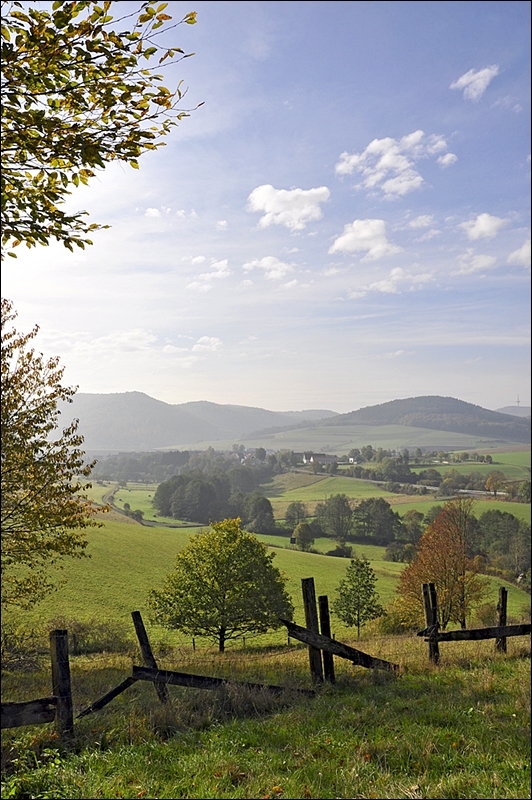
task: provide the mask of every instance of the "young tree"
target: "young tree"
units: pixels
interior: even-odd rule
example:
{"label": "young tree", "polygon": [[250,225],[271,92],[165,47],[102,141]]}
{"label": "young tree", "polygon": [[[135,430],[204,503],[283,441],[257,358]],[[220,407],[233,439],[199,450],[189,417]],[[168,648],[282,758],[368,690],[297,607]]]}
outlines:
{"label": "young tree", "polygon": [[379,597],[375,589],[377,579],[375,573],[366,557],[361,558],[353,558],[346,571],[346,576],[341,582],[337,590],[338,597],[333,604],[333,609],[337,616],[348,626],[356,626],[358,639],[360,637],[360,627],[371,620],[383,615],[384,610],[378,601]]}
{"label": "young tree", "polygon": [[268,554],[266,546],[259,542],[255,536],[241,529],[240,519],[227,519],[212,525],[210,530],[192,536],[189,544],[177,555],[174,570],[167,578],[161,591],[150,591],[150,604],[154,611],[154,619],[161,624],[192,636],[202,636],[217,642],[220,652],[224,652],[226,642],[231,639],[263,633],[282,626],[279,617],[291,619],[293,615],[293,606],[285,586],[287,580],[272,563],[275,553]]}
{"label": "young tree", "polygon": [[85,465],[81,447],[83,440],[77,432],[77,420],[62,430],[61,436],[54,435],[59,427],[58,402],[70,402],[76,390],[61,385],[64,370],[56,357],[46,360],[32,349],[30,343],[37,333],[37,326],[28,335],[17,332],[12,323],[16,316],[9,300],[2,299],[1,306],[1,524],[2,548],[2,604],[14,604],[29,608],[54,588],[47,568],[67,556],[82,556],[87,543],[80,530],[96,524],[93,518],[96,509],[86,497],[85,490],[91,486],[79,480],[89,475],[92,465]]}
{"label": "young tree", "polygon": [[303,521],[298,524],[295,528],[293,534],[296,540],[296,545],[303,551],[309,551],[314,541],[314,534],[309,524]]}
{"label": "young tree", "polygon": [[475,605],[481,602],[486,591],[486,585],[479,575],[480,565],[478,559],[471,556],[476,544],[478,525],[472,511],[474,501],[470,498],[458,498],[445,503],[440,513],[426,530],[417,547],[416,557],[401,574],[397,590],[399,601],[405,620],[423,622],[422,583],[434,582],[437,592],[441,628],[445,629],[449,622],[457,622],[465,629],[467,616]]}
{"label": "young tree", "polygon": [[[125,161],[138,168],[137,159],[144,151],[157,149],[164,143],[160,140],[188,113],[177,108],[184,94],[179,85],[173,92],[161,84],[162,78],[147,62],[158,55],[158,65],[173,63],[189,56],[178,47],[160,49],[158,38],[165,23],[172,17],[163,12],[169,3],[157,5],[156,0],[143,1],[137,14],[128,13],[114,22],[109,10],[124,5],[105,1],[100,6],[93,0],[53,1],[51,11],[32,8],[20,2],[2,2],[2,83],[1,90],[2,112],[2,199],[1,204],[2,242],[14,247],[24,241],[28,247],[48,243],[53,237],[71,250],[91,242],[83,236],[99,226],[84,221],[85,212],[68,213],[60,208],[73,186],[86,182],[113,160]],[[181,22],[193,24],[197,14],[189,12]]]}

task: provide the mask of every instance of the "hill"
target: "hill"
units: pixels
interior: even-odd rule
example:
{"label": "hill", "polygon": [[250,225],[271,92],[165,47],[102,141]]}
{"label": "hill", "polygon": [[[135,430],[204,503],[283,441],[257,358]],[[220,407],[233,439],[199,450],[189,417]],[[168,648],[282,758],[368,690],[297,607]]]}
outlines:
{"label": "hill", "polygon": [[496,409],[497,412],[519,417],[531,417],[531,407],[521,406],[507,406],[507,407]]}
{"label": "hill", "polygon": [[450,397],[426,396],[393,401],[340,415],[327,422],[330,427],[358,424],[375,425],[399,425],[443,431],[449,431],[493,439],[501,439],[515,442],[530,443],[530,420],[486,409],[476,405]]}
{"label": "hill", "polygon": [[157,400],[141,392],[128,392],[109,394],[76,393],[72,404],[64,405],[61,409],[66,421],[77,417],[80,421],[79,428],[84,437],[86,451],[139,451],[181,445],[190,446],[201,441],[236,440],[258,428],[282,426],[295,423],[304,424],[319,419],[334,417],[336,412],[323,409],[291,412],[274,412],[265,409],[234,405],[222,405],[210,402],[192,402],[174,405]]}
{"label": "hill", "polygon": [[63,407],[65,422],[78,417],[86,451],[99,453],[115,451],[144,451],[156,449],[205,449],[208,445],[218,449],[231,449],[233,443],[240,441],[248,447],[262,446],[268,449],[310,450],[339,453],[370,443],[393,448],[402,447],[445,450],[490,448],[508,443],[530,443],[530,420],[490,410],[452,398],[433,396],[411,398],[363,408],[343,415],[327,410],[275,412],[260,408],[235,405],[224,405],[203,401],[172,405],[152,398],[141,392],[110,394],[76,394],[73,404]]}

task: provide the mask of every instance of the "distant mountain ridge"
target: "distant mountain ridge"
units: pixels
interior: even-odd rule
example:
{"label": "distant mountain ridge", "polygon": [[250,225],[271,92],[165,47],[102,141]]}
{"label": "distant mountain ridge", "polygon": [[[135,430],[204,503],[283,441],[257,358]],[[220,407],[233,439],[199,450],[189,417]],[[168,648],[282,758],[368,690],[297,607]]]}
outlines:
{"label": "distant mountain ridge", "polygon": [[63,408],[65,423],[79,417],[86,450],[102,452],[121,451],[142,451],[174,447],[194,449],[195,443],[252,439],[258,431],[302,430],[358,424],[369,426],[397,425],[452,432],[518,443],[530,443],[530,420],[490,410],[450,397],[431,396],[410,398],[367,407],[345,414],[320,409],[292,412],[275,412],[260,408],[200,401],[173,405],[154,399],[140,391],[110,394],[76,394],[72,404],[65,404]]}
{"label": "distant mountain ridge", "polygon": [[336,416],[336,412],[324,409],[292,412],[274,412],[265,409],[234,405],[223,405],[205,401],[191,402],[174,405],[157,400],[141,392],[127,392],[110,394],[97,394],[79,393],[75,395],[72,404],[65,404],[61,409],[67,419],[78,418],[80,422],[79,429],[85,440],[84,447],[88,450],[109,450],[140,451],[173,446],[177,444],[192,446],[195,442],[228,439],[237,439],[260,427],[278,427],[299,422],[303,425],[317,419],[327,419]]}
{"label": "distant mountain ridge", "polygon": [[392,401],[379,405],[367,407],[345,414],[339,415],[326,423],[330,426],[358,424],[379,425],[399,424],[407,426],[453,432],[525,443],[530,443],[530,420],[486,409],[476,405],[450,397],[434,396],[425,396]]}

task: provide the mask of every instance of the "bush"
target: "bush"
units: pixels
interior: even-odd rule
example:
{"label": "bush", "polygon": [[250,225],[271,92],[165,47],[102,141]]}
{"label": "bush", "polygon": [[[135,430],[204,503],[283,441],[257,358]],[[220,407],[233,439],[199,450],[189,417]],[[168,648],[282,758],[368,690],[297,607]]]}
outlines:
{"label": "bush", "polygon": [[3,623],[1,631],[1,663],[2,669],[10,671],[39,669],[42,665],[44,656],[49,652],[49,645],[44,636],[34,630],[30,630],[8,623]]}
{"label": "bush", "polygon": [[348,545],[342,544],[338,544],[334,550],[327,551],[326,554],[328,556],[332,556],[348,558],[352,558],[352,547]]}
{"label": "bush", "polygon": [[47,626],[48,631],[55,629],[64,629],[68,631],[69,637],[69,651],[71,655],[83,655],[102,652],[123,653],[131,652],[136,646],[129,627],[125,622],[118,620],[104,620],[93,618],[85,621],[59,616],[48,621]]}

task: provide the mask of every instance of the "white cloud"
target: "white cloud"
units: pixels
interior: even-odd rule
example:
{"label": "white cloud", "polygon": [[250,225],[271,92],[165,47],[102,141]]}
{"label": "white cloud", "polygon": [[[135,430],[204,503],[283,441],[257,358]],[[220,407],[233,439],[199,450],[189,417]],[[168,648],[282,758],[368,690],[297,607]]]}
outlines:
{"label": "white cloud", "polygon": [[403,349],[400,349],[395,351],[386,353],[383,358],[393,359],[391,358],[399,358],[404,356],[413,354],[413,351],[407,351]]}
{"label": "white cloud", "polygon": [[428,227],[432,224],[433,220],[433,215],[420,215],[413,220],[409,222],[409,227],[414,228],[421,228]]}
{"label": "white cloud", "polygon": [[508,256],[507,261],[508,264],[516,264],[524,266],[530,266],[531,260],[531,239],[527,239],[520,248],[514,251]]}
{"label": "white cloud", "polygon": [[304,229],[307,223],[321,219],[323,214],[319,204],[327,201],[330,196],[330,190],[324,186],[308,190],[299,189],[285,190],[277,190],[271,185],[261,185],[253,190],[248,198],[247,210],[251,212],[265,212],[258,222],[258,228],[266,228],[273,224],[282,225],[293,231],[298,231]]}
{"label": "white cloud", "polygon": [[206,261],[206,257],[201,255],[199,256],[194,256],[196,257],[188,256],[183,256],[181,260],[183,261],[187,261],[192,265],[198,265],[203,263]]}
{"label": "white cloud", "polygon": [[493,78],[499,74],[499,65],[492,65],[483,69],[476,71],[472,69],[467,72],[451,84],[449,88],[452,89],[464,90],[463,98],[475,102],[479,101]]}
{"label": "white cloud", "polygon": [[[447,167],[458,158],[449,153],[442,155],[449,148],[444,136],[433,134],[427,137],[422,130],[418,130],[397,140],[390,137],[373,140],[363,152],[350,154],[346,152],[342,153],[335,169],[337,175],[350,175],[354,172],[361,173],[363,180],[357,187],[370,191],[381,190],[386,199],[394,199],[420,188],[424,183],[424,179],[415,167],[416,162],[441,153],[437,161]],[[447,163],[440,161],[447,158]]]}
{"label": "white cloud", "polygon": [[227,220],[220,220],[216,222],[215,229],[218,231],[224,231],[228,229],[228,224]]}
{"label": "white cloud", "polygon": [[370,291],[386,294],[400,294],[403,289],[413,290],[433,280],[433,275],[430,273],[413,273],[398,267],[391,270],[388,277],[364,286],[360,286],[353,290],[349,291],[348,296],[351,300],[363,297]]}
{"label": "white cloud", "polygon": [[153,217],[159,217],[161,213],[159,209],[157,208],[147,208],[143,216],[155,218]]}
{"label": "white cloud", "polygon": [[210,271],[197,275],[195,280],[188,284],[186,288],[205,293],[211,290],[211,280],[224,279],[230,276],[232,272],[228,267],[228,260],[225,259],[220,261],[213,261],[210,267]]}
{"label": "white cloud", "polygon": [[218,351],[222,347],[222,342],[219,338],[215,337],[204,336],[199,338],[192,348],[192,352],[206,352],[204,351],[214,352]]}
{"label": "white cloud", "polygon": [[337,238],[329,250],[330,254],[337,252],[349,253],[353,252],[366,251],[366,255],[360,260],[365,261],[372,261],[401,252],[402,248],[387,241],[385,221],[380,219],[357,220],[345,225],[343,233]]}
{"label": "white cloud", "polygon": [[277,257],[269,256],[261,259],[256,259],[252,261],[248,262],[243,265],[243,270],[247,273],[256,268],[263,269],[264,271],[265,278],[269,280],[282,280],[291,272],[293,272],[293,267],[287,263],[280,261]]}
{"label": "white cloud", "polygon": [[433,228],[426,232],[421,236],[416,239],[416,242],[421,242],[428,241],[435,237],[436,236],[441,234],[441,231]]}
{"label": "white cloud", "polygon": [[481,238],[486,238],[490,239],[495,237],[500,229],[508,224],[508,220],[504,220],[486,213],[481,213],[473,220],[463,222],[459,225],[467,234],[469,240],[477,240]]}
{"label": "white cloud", "polygon": [[496,257],[483,254],[479,254],[475,255],[472,248],[468,248],[465,254],[460,255],[458,258],[460,262],[460,268],[451,272],[451,275],[466,275],[487,270],[493,268],[497,261]]}
{"label": "white cloud", "polygon": [[492,108],[498,107],[511,110],[515,113],[520,113],[524,108],[519,104],[518,99],[508,94],[507,96],[500,98],[492,104]]}
{"label": "white cloud", "polygon": [[437,163],[443,168],[447,168],[452,165],[458,160],[457,156],[453,153],[448,153],[437,158]]}

